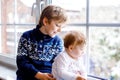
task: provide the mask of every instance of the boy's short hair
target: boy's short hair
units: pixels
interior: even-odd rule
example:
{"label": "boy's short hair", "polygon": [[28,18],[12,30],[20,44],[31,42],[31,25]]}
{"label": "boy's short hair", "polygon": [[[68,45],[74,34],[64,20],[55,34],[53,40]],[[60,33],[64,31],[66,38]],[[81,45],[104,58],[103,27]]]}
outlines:
{"label": "boy's short hair", "polygon": [[83,46],[85,45],[86,41],[85,37],[81,32],[73,31],[69,31],[71,32],[67,32],[69,33],[65,35],[64,40],[64,47],[67,48],[71,45],[78,46],[78,45]]}
{"label": "boy's short hair", "polygon": [[65,13],[65,10],[62,8],[58,6],[52,5],[48,5],[48,6],[44,8],[42,12],[40,17],[39,24],[41,27],[43,24],[43,19],[46,17],[48,19],[49,23],[53,20],[60,21],[58,22],[62,23],[67,21],[67,17]]}

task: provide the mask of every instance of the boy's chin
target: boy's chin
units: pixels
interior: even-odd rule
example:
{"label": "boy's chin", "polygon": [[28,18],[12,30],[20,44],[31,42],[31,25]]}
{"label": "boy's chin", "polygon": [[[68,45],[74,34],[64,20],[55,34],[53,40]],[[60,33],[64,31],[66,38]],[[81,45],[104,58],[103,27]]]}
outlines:
{"label": "boy's chin", "polygon": [[58,34],[50,34],[49,36],[53,38],[54,37]]}
{"label": "boy's chin", "polygon": [[48,35],[53,38],[54,36],[55,38],[56,34],[54,35]]}

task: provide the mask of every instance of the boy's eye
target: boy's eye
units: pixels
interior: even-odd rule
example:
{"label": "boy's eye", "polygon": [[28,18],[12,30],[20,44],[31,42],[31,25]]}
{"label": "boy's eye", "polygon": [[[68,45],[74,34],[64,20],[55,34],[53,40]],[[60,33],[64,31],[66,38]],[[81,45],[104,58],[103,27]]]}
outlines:
{"label": "boy's eye", "polygon": [[55,25],[58,27],[64,28],[65,26],[57,24]]}

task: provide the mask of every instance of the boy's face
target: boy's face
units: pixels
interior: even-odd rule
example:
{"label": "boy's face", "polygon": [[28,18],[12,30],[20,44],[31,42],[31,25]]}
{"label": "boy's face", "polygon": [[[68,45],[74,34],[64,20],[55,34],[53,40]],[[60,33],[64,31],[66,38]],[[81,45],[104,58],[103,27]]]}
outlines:
{"label": "boy's face", "polygon": [[63,27],[64,23],[60,23],[57,21],[52,20],[50,23],[46,23],[45,30],[48,35],[52,37],[54,37],[57,33],[61,32],[61,30]]}

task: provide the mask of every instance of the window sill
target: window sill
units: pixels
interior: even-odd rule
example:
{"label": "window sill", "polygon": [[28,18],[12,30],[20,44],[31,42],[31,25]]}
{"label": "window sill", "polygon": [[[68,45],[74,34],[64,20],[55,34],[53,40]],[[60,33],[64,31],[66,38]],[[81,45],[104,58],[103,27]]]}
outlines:
{"label": "window sill", "polygon": [[0,65],[4,66],[11,69],[16,70],[17,69],[16,64],[16,59],[15,58],[11,58],[3,55],[0,55]]}

